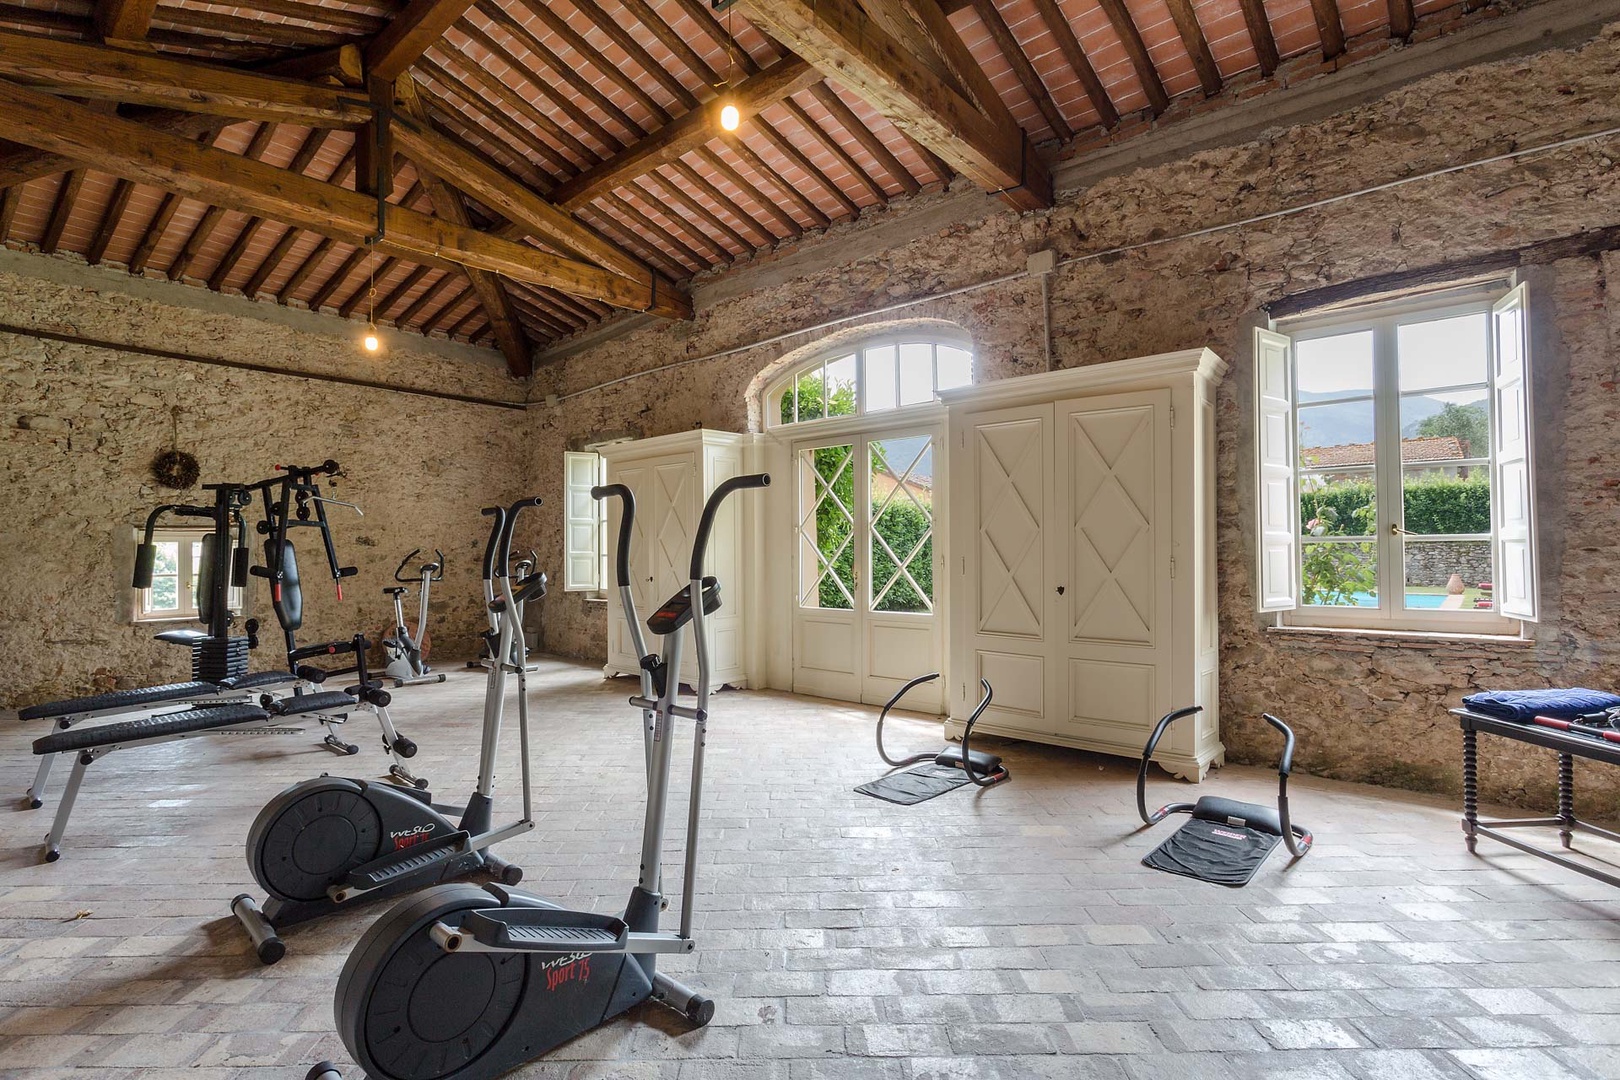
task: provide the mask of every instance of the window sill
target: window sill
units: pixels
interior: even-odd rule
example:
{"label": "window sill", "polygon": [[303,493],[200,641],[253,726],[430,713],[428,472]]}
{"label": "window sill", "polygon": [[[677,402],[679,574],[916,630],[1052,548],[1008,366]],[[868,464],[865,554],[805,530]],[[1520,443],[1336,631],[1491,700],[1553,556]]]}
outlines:
{"label": "window sill", "polygon": [[1456,644],[1486,644],[1512,649],[1530,648],[1535,642],[1522,634],[1498,634],[1411,630],[1374,629],[1277,625],[1270,625],[1265,628],[1267,633],[1305,640],[1313,638],[1353,642],[1359,641],[1375,645],[1396,645],[1415,648],[1430,647],[1439,648]]}
{"label": "window sill", "polygon": [[139,615],[132,618],[132,625],[142,625],[189,622],[199,622],[197,614],[160,615]]}

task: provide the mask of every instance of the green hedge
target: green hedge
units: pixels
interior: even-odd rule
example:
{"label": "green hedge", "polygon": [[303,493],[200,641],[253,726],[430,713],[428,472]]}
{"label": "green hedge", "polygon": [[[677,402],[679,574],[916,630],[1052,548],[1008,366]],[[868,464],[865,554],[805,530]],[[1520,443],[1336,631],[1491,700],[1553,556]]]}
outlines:
{"label": "green hedge", "polygon": [[[1487,533],[1491,531],[1490,490],[1484,469],[1478,469],[1468,478],[1458,479],[1441,476],[1408,480],[1404,493],[1405,528],[1419,534],[1454,534]],[[1344,481],[1300,493],[1301,524],[1309,534],[1309,521],[1327,519],[1332,522],[1323,535],[1373,535],[1375,527],[1374,515],[1363,512],[1375,504],[1374,484],[1370,481]]]}

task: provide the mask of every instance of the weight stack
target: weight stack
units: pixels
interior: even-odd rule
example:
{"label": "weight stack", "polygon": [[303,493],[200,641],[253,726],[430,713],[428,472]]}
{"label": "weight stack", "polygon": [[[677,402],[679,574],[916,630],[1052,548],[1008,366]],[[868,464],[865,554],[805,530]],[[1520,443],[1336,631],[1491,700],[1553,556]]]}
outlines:
{"label": "weight stack", "polygon": [[192,648],[192,680],[197,681],[218,682],[228,678],[237,678],[247,673],[249,664],[249,646],[247,637],[215,638],[211,637],[195,643]]}

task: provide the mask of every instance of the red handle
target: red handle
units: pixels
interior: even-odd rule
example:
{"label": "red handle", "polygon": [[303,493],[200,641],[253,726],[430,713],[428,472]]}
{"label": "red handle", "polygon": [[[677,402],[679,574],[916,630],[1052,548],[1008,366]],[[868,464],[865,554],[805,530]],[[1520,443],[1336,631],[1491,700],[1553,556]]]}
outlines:
{"label": "red handle", "polygon": [[1535,716],[1532,721],[1536,725],[1564,731],[1593,736],[1615,743],[1620,743],[1620,731],[1616,731],[1574,723],[1556,718],[1541,716]]}

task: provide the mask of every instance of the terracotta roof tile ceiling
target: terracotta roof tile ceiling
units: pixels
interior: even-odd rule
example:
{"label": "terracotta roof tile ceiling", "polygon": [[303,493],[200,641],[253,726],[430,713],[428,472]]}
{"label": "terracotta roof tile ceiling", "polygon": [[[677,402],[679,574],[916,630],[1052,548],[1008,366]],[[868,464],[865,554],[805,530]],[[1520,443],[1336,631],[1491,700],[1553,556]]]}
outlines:
{"label": "terracotta roof tile ceiling", "polygon": [[[1467,460],[1468,456],[1466,442],[1458,436],[1427,436],[1401,439],[1401,461],[1406,465],[1438,463]],[[1375,462],[1374,445],[1369,442],[1318,447],[1301,447],[1300,452],[1301,463],[1312,468],[1371,467]]]}
{"label": "terracotta roof tile ceiling", "polygon": [[[609,161],[788,54],[735,8],[716,14],[706,0],[479,0],[456,9],[454,22],[409,67],[429,126],[542,199]],[[574,221],[667,279],[662,288],[953,179],[950,168],[846,87],[813,83],[746,116],[743,127],[588,188],[573,210]],[[493,344],[498,328],[467,271],[442,262],[369,252],[298,226],[217,207],[88,168],[29,177],[5,191],[0,241],[223,291],[365,319],[376,304],[376,320],[419,333]],[[1148,125],[1117,123],[1187,113],[1211,91],[1232,99],[1270,85],[1240,0],[1176,0],[1197,22],[1191,37],[1166,0],[902,0],[938,4],[1015,120],[1050,157],[1063,157]],[[403,0],[262,0],[249,6],[201,0],[159,0],[145,38],[156,54],[252,68],[344,45],[364,47],[407,8]],[[1389,44],[1391,0],[1337,0],[1339,27],[1323,30],[1310,0],[1263,0],[1285,82],[1334,68],[1334,39],[1353,45],[1338,64]],[[210,136],[213,147],[354,190],[356,149],[354,131],[221,119]],[[503,277],[499,280],[527,347],[544,346],[613,315],[608,304]],[[73,41],[97,41],[92,0],[0,0],[0,29]],[[573,259],[576,255],[535,236],[475,193],[467,193],[465,215],[473,227]],[[432,184],[405,154],[396,159],[391,202],[434,214]],[[1418,23],[1451,24],[1463,14],[1459,0],[1414,0]],[[35,151],[0,143],[0,172]],[[1196,34],[1201,34],[1214,67],[1198,68]],[[125,104],[126,119],[152,115]]]}

